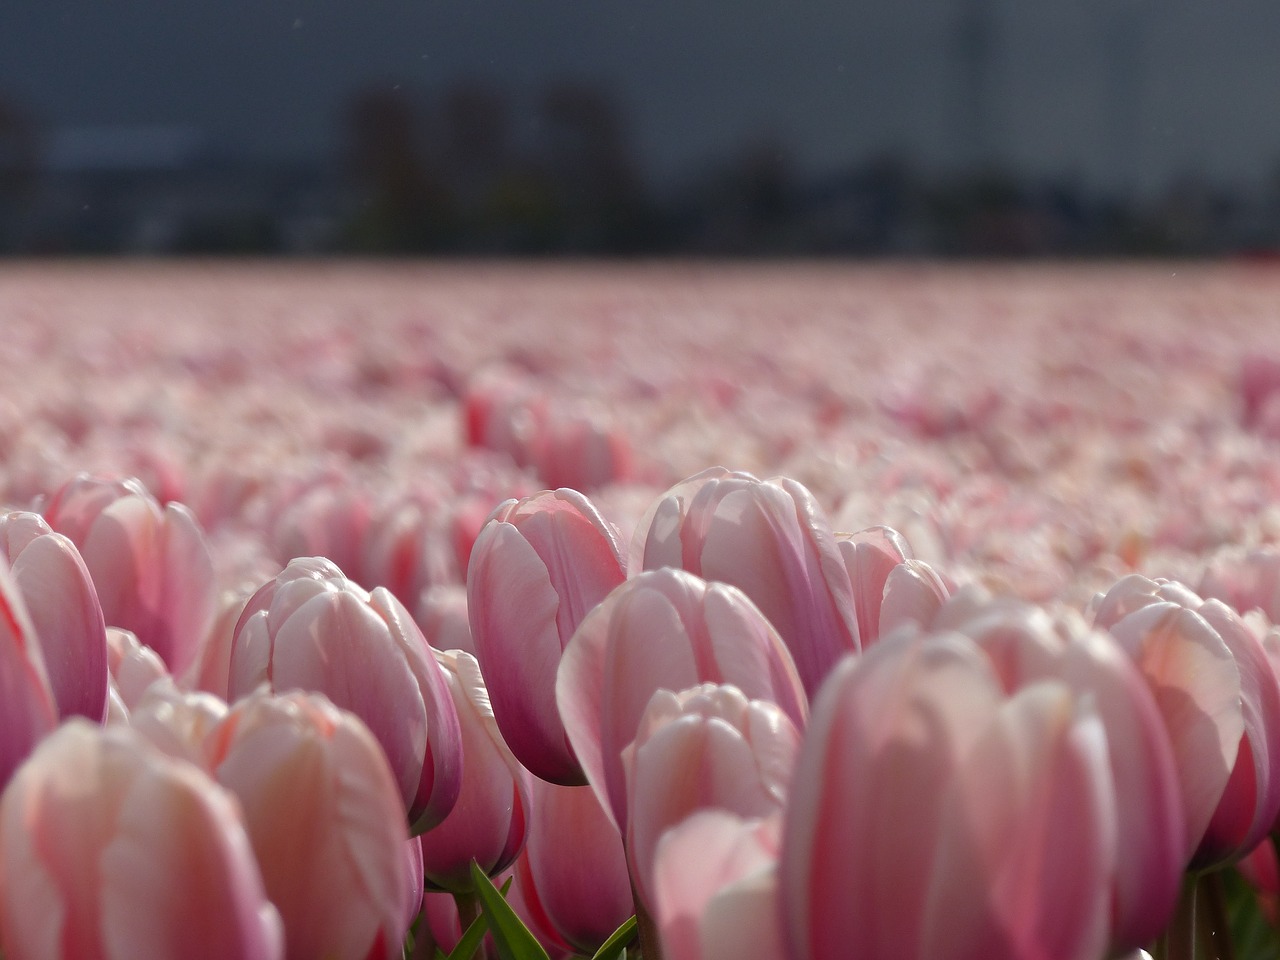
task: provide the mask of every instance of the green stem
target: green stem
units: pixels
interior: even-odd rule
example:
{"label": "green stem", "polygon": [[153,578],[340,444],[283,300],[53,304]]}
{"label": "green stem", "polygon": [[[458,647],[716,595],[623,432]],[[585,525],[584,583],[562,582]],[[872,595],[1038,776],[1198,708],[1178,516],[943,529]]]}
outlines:
{"label": "green stem", "polygon": [[1184,878],[1178,903],[1170,925],[1152,949],[1153,960],[1234,960],[1235,956],[1230,933],[1227,899],[1221,871],[1213,871],[1200,874],[1187,874]]}
{"label": "green stem", "polygon": [[[471,925],[480,915],[481,909],[478,896],[473,892],[467,893],[453,893],[459,920],[459,928],[460,934],[466,932]],[[489,952],[486,943],[482,940],[475,956],[489,960]]]}

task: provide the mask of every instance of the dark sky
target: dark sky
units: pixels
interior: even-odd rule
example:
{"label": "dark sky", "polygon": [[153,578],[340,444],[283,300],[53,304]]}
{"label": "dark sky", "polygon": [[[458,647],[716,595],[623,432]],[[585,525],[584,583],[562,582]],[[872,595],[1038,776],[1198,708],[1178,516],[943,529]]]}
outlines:
{"label": "dark sky", "polygon": [[[480,78],[518,99],[554,77],[585,79],[614,91],[628,112],[632,144],[652,178],[667,178],[770,135],[785,143],[801,172],[820,173],[884,150],[900,150],[927,171],[951,167],[964,146],[965,74],[957,54],[957,25],[963,9],[978,0],[295,0],[6,0],[0,6],[0,91],[53,127],[110,123],[194,123],[232,151],[295,157],[334,151],[344,101],[358,88],[397,86],[425,100],[459,77]],[[1273,0],[989,0],[988,149],[1030,175],[1070,175],[1090,184],[1157,188],[1190,170],[1249,186],[1270,177],[1280,158],[1280,4]]]}

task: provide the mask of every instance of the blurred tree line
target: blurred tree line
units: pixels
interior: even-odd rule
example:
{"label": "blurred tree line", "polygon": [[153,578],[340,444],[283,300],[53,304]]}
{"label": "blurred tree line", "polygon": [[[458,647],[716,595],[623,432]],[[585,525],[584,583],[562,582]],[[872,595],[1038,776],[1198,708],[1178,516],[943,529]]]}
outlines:
{"label": "blurred tree line", "polygon": [[802,174],[784,139],[763,131],[668,183],[647,182],[623,105],[603,84],[567,79],[513,96],[478,80],[459,83],[433,97],[385,87],[355,93],[338,117],[339,147],[332,156],[269,164],[229,154],[191,129],[105,128],[77,141],[44,128],[17,104],[0,99],[0,254],[117,254],[597,255],[1114,256],[1256,254],[1269,257],[1280,250],[1280,174],[1251,193],[1227,190],[1197,176],[1186,176],[1158,195],[1141,198],[1087,190],[1072,182],[1029,178],[999,164],[942,174],[921,172],[908,157],[890,153],[861,158],[821,176]]}

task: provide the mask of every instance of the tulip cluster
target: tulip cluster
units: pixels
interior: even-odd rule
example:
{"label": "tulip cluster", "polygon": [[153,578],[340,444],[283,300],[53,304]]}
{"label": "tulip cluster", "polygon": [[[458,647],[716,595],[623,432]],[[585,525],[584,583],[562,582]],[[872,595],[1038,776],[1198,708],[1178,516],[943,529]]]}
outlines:
{"label": "tulip cluster", "polygon": [[251,960],[632,957],[661,960],[1111,960],[1144,955],[1195,960],[1234,940],[1241,960],[1280,951],[1280,457],[1280,341],[1247,322],[1280,298],[1280,279],[1204,273],[1173,297],[1153,273],[1031,270],[986,277],[944,270],[799,268],[686,274],[440,269],[432,284],[378,268],[254,275],[211,286],[199,273],[75,274],[95,300],[35,266],[0,273],[1,356],[27,372],[25,390],[0,397],[0,948],[6,960],[243,957]]}

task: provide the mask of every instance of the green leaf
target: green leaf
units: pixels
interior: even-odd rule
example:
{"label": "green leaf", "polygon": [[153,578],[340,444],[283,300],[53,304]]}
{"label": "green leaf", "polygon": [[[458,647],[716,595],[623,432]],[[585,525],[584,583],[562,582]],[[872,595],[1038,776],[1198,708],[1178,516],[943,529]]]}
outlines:
{"label": "green leaf", "polygon": [[621,925],[604,943],[594,955],[592,960],[616,960],[623,955],[627,947],[635,940],[637,933],[637,918],[633,915]]}
{"label": "green leaf", "polygon": [[536,939],[524,925],[474,860],[471,865],[471,872],[477,895],[481,903],[482,915],[487,918],[490,931],[502,960],[549,960],[548,956]]}
{"label": "green leaf", "polygon": [[453,950],[444,960],[470,960],[476,953],[485,933],[488,929],[486,915],[482,912],[467,928]]}
{"label": "green leaf", "polygon": [[1233,868],[1223,872],[1230,924],[1237,960],[1270,960],[1280,955],[1280,934],[1264,915],[1258,894],[1237,870]]}

